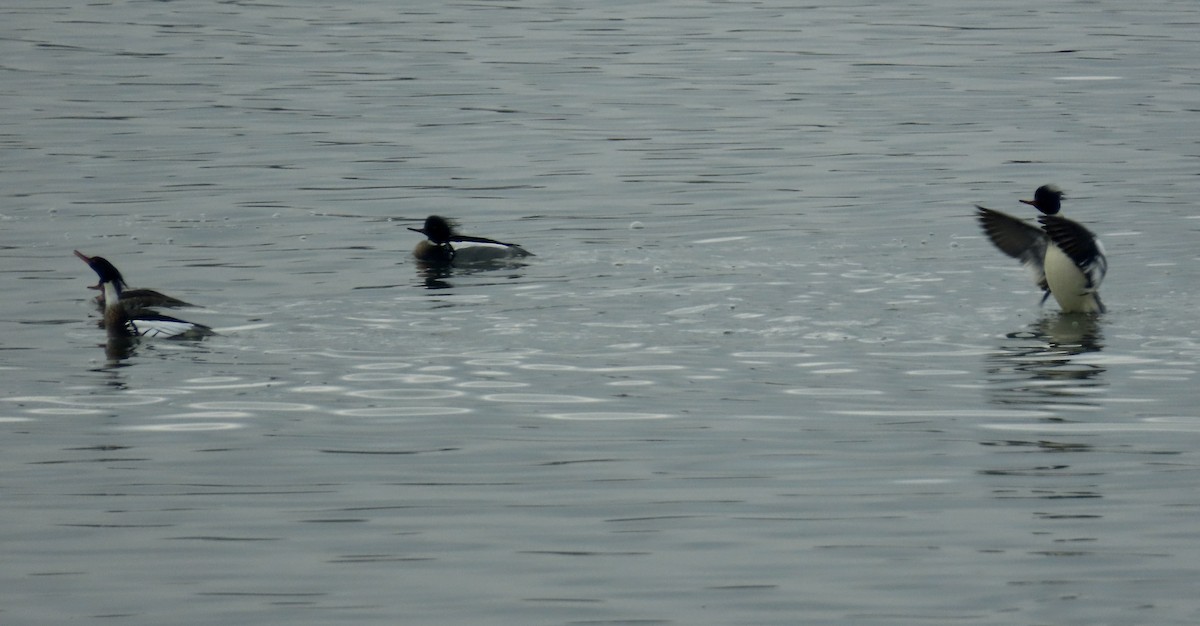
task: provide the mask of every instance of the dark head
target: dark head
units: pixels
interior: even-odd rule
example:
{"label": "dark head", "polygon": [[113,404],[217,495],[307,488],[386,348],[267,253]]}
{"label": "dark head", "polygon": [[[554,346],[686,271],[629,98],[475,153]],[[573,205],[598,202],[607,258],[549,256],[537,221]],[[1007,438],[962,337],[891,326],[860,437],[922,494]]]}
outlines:
{"label": "dark head", "polygon": [[1061,202],[1065,194],[1055,185],[1044,185],[1036,189],[1033,200],[1020,200],[1020,202],[1033,206],[1043,213],[1049,215],[1056,215],[1061,209]]}
{"label": "dark head", "polygon": [[409,230],[423,234],[432,242],[436,244],[449,244],[455,235],[455,223],[451,220],[435,215],[430,215],[425,221],[423,228],[419,229],[409,227]]}
{"label": "dark head", "polygon": [[100,282],[96,287],[101,288],[106,282],[112,282],[118,290],[122,289],[126,286],[123,278],[119,271],[108,261],[102,257],[89,257],[76,250],[74,254],[90,266],[93,271],[99,276]]}

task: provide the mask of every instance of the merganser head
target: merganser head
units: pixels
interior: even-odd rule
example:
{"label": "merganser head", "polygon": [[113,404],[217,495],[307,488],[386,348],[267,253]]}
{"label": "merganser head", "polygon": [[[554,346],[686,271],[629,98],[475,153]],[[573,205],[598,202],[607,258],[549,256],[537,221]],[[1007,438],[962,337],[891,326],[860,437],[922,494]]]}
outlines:
{"label": "merganser head", "polygon": [[431,215],[426,218],[423,228],[419,229],[409,227],[409,230],[423,234],[431,241],[436,244],[449,244],[456,234],[454,221],[435,215]]}
{"label": "merganser head", "polygon": [[456,237],[455,223],[449,219],[435,215],[431,215],[426,218],[423,228],[419,229],[409,227],[409,230],[420,233],[426,236],[428,240],[419,242],[413,252],[414,257],[423,262],[438,265],[449,264],[454,260],[455,254],[454,248],[451,244],[452,239]]}
{"label": "merganser head", "polygon": [[125,278],[121,276],[121,272],[111,263],[108,263],[108,259],[101,257],[91,257],[79,251],[74,251],[79,258],[83,260],[100,279],[100,283],[92,285],[92,289],[112,289],[116,295],[120,296],[122,289],[125,289]]}
{"label": "merganser head", "polygon": [[118,293],[127,286],[120,272],[108,261],[102,257],[89,257],[75,249],[74,254],[90,266],[96,273],[100,279],[98,284],[88,288],[103,289],[106,283],[112,283]]}
{"label": "merganser head", "polygon": [[1056,186],[1048,184],[1040,187],[1035,191],[1033,200],[1020,200],[1020,202],[1033,206],[1046,215],[1054,215],[1059,213],[1061,209],[1061,202],[1064,197],[1063,191]]}

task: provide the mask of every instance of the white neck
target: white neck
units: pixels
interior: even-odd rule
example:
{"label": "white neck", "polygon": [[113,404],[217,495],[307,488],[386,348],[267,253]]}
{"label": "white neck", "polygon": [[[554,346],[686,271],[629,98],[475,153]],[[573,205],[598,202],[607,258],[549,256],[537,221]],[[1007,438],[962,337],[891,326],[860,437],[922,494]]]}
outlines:
{"label": "white neck", "polygon": [[106,281],[103,285],[106,308],[110,308],[120,306],[120,297],[119,290],[113,281]]}

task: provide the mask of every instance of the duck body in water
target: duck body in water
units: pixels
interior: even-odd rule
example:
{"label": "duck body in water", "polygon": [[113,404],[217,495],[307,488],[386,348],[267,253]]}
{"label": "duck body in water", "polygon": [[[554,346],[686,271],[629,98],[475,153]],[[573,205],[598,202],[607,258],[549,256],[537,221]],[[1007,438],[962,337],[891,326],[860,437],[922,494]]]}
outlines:
{"label": "duck body in water", "polygon": [[215,334],[210,327],[160,314],[150,309],[128,306],[123,296],[125,283],[119,271],[108,261],[102,257],[85,257],[77,253],[98,274],[100,281],[98,286],[102,291],[104,300],[103,319],[102,324],[110,339],[126,339],[140,337],[152,337],[174,339],[198,339]]}
{"label": "duck body in water", "polygon": [[503,264],[534,255],[517,244],[503,242],[488,238],[459,234],[454,221],[437,215],[427,217],[422,228],[408,228],[427,237],[417,244],[413,251],[413,256],[418,262],[431,266],[452,266],[456,267],[483,266],[494,264]]}
{"label": "duck body in water", "polygon": [[1038,217],[1041,228],[1007,214],[977,205],[977,216],[985,233],[995,246],[1008,255],[1019,260],[1031,270],[1035,280],[1044,293],[1042,303],[1052,294],[1064,313],[1103,313],[1106,309],[1099,296],[1099,288],[1106,274],[1108,265],[1103,247],[1095,234],[1080,224],[1060,215],[1063,192],[1051,184],[1037,188],[1033,200],[1020,200],[1042,212]]}

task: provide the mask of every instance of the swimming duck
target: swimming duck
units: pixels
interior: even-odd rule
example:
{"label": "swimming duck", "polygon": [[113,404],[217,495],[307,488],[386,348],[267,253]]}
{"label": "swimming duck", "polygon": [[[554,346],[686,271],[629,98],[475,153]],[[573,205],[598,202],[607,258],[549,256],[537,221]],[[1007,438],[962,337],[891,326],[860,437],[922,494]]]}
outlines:
{"label": "swimming duck", "polygon": [[1013,216],[977,205],[977,216],[985,233],[997,248],[1030,268],[1038,285],[1044,292],[1042,303],[1052,294],[1065,313],[1102,313],[1106,310],[1097,291],[1107,271],[1107,262],[1102,245],[1096,236],[1085,227],[1060,215],[1063,192],[1054,185],[1045,185],[1036,189],[1033,200],[1020,200],[1042,212],[1037,218],[1043,227],[1039,228]]}
{"label": "swimming duck", "polygon": [[[171,297],[150,289],[122,289],[122,302],[127,309],[139,309],[147,307],[176,308],[195,306],[187,302]],[[105,297],[101,284],[89,286],[89,289],[102,290],[96,298],[97,304],[101,309],[105,309]],[[90,266],[94,257],[89,257],[75,249],[74,254]]]}
{"label": "swimming duck", "polygon": [[104,297],[104,316],[102,324],[111,338],[154,337],[167,338],[196,339],[216,333],[206,326],[159,314],[148,309],[127,307],[123,298],[125,281],[118,270],[108,261],[102,257],[86,257],[87,264],[98,274],[100,280],[99,285]]}
{"label": "swimming duck", "polygon": [[[418,261],[431,265],[452,265],[461,266],[493,263],[526,257],[534,255],[518,245],[486,238],[459,234],[456,230],[456,222],[440,216],[432,215],[426,218],[423,228],[408,228],[424,235],[427,239],[419,242],[413,251],[413,255]],[[466,246],[455,248],[452,243],[471,243],[479,245]]]}

